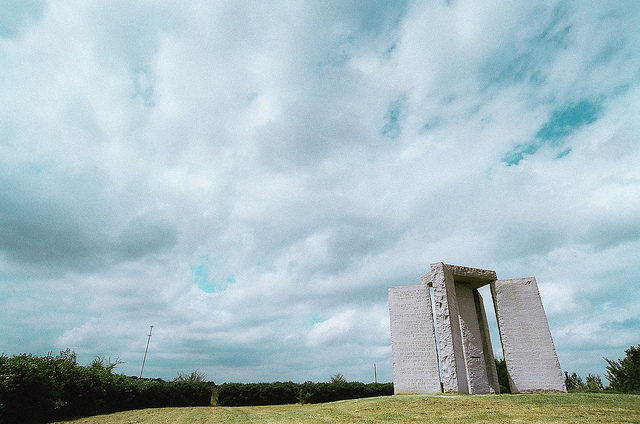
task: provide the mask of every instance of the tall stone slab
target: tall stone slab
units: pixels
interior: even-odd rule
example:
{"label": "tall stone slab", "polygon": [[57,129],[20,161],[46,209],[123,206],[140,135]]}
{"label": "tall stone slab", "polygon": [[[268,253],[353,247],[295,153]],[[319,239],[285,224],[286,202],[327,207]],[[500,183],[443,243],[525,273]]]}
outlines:
{"label": "tall stone slab", "polygon": [[431,264],[431,276],[434,293],[435,314],[438,332],[440,365],[442,370],[442,384],[445,392],[454,392],[469,393],[460,325],[460,321],[454,277],[450,267],[441,262]]}
{"label": "tall stone slab", "polygon": [[389,305],[392,351],[394,394],[408,393],[429,394],[441,392],[440,379],[433,318],[429,289],[425,284],[389,287]]}
{"label": "tall stone slab", "polygon": [[439,339],[440,362],[442,370],[443,387],[445,391],[475,394],[490,393],[499,393],[499,388],[484,306],[477,289],[497,279],[494,271],[452,265],[434,262],[431,266],[431,272],[422,279],[433,286],[434,290],[436,323]]}
{"label": "tall stone slab", "polygon": [[468,393],[472,394],[483,393],[490,393],[489,383],[487,374],[486,363],[484,359],[484,350],[483,335],[480,329],[480,322],[478,318],[476,300],[474,294],[477,290],[472,289],[469,283],[456,282],[455,285],[458,304],[459,318],[467,380]]}
{"label": "tall stone slab", "polygon": [[477,290],[472,288],[469,283],[455,282],[460,318],[460,325],[469,394],[499,393],[499,386],[488,326],[482,298]]}
{"label": "tall stone slab", "polygon": [[538,289],[536,279],[531,277],[518,279],[500,280],[491,283],[491,288],[502,344],[503,351],[509,377],[512,393],[539,391],[566,391],[562,373]]}

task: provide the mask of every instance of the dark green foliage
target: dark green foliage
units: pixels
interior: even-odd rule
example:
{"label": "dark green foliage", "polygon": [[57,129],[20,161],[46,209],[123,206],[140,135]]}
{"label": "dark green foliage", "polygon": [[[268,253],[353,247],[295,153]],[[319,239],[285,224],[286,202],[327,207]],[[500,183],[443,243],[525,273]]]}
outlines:
{"label": "dark green foliage", "polygon": [[576,374],[575,372],[570,375],[566,370],[565,373],[565,384],[567,391],[583,391],[585,387],[584,383],[581,377]]}
{"label": "dark green foliage", "polygon": [[273,383],[226,383],[218,387],[218,406],[239,406],[307,403],[317,403],[348,399],[379,396],[393,395],[393,383],[371,383],[367,384],[356,382],[314,383],[308,382],[301,384],[290,382],[277,382]]}
{"label": "dark green foliage", "polygon": [[300,385],[290,382],[277,382],[273,383],[250,383],[246,384],[236,383],[226,383],[218,387],[218,405],[223,406],[265,405],[276,404],[289,404],[298,402],[298,396],[300,389]]}
{"label": "dark green foliage", "polygon": [[511,393],[510,385],[509,380],[505,359],[495,359],[496,367],[500,389],[500,393],[504,394]]}
{"label": "dark green foliage", "polygon": [[188,374],[178,373],[178,376],[172,381],[185,381],[198,382],[202,382],[206,381],[206,374],[197,370],[196,370]]}
{"label": "dark green foliage", "polygon": [[604,386],[599,375],[596,375],[589,373],[587,377],[586,376],[586,381],[584,389],[587,392],[600,392],[605,390]]}
{"label": "dark green foliage", "polygon": [[119,361],[111,362],[98,358],[87,366],[77,365],[75,353],[67,350],[56,356],[49,355],[41,357],[26,354],[10,357],[0,355],[0,423],[35,423],[76,416],[84,416],[139,408],[173,406],[193,406],[210,405],[213,383],[193,381],[180,381],[168,382],[158,379],[141,379],[111,373]]}
{"label": "dark green foliage", "polygon": [[330,378],[330,382],[333,383],[342,383],[347,381],[341,373],[337,373]]}
{"label": "dark green foliage", "polygon": [[586,382],[583,382],[582,378],[574,372],[570,374],[566,371],[564,372],[565,378],[565,384],[567,391],[572,392],[601,392],[606,390],[603,384],[600,376],[589,373],[586,378]]}
{"label": "dark green foliage", "polygon": [[640,344],[636,347],[632,346],[625,351],[626,357],[617,361],[614,361],[604,358],[609,365],[606,367],[607,371],[606,378],[609,380],[611,389],[619,392],[626,393],[640,394]]}
{"label": "dark green foliage", "polygon": [[310,393],[306,393],[303,389],[299,389],[298,394],[298,403],[303,404],[308,403],[310,397]]}
{"label": "dark green foliage", "polygon": [[604,384],[602,384],[602,380],[599,375],[595,374],[591,374],[587,375],[586,382],[583,382],[581,377],[577,374],[575,372],[570,374],[566,370],[564,373],[564,383],[567,388],[567,392],[590,392],[592,393],[601,392],[605,390]]}

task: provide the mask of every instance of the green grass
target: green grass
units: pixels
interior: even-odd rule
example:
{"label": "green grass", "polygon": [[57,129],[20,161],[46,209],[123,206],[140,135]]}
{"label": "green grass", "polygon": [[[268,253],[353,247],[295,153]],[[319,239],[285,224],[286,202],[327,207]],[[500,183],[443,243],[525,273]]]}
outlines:
{"label": "green grass", "polygon": [[124,424],[196,423],[200,424],[229,423],[430,423],[640,423],[640,396],[636,395],[589,393],[571,393],[567,394],[476,395],[432,395],[404,395],[350,400],[319,404],[244,407],[194,407],[149,409],[130,411],[60,422],[78,424]]}

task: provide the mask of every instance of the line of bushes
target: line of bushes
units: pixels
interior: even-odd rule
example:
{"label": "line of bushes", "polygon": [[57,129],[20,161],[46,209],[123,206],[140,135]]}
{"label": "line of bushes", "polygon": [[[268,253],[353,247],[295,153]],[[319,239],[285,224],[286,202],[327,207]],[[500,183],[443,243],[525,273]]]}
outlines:
{"label": "line of bushes", "polygon": [[243,406],[306,403],[318,403],[357,398],[393,395],[393,383],[368,383],[339,381],[328,383],[317,383],[307,382],[302,384],[290,382],[258,383],[226,383],[216,387],[218,397],[217,404],[221,406]]}
{"label": "line of bushes", "polygon": [[181,376],[170,382],[159,379],[142,379],[112,373],[119,361],[111,362],[98,358],[86,366],[78,365],[75,352],[66,350],[57,355],[38,356],[27,354],[12,356],[0,355],[0,423],[37,423],[73,417],[87,416],[133,409],[174,406],[206,406],[214,402],[221,406],[262,405],[327,402],[346,399],[388,395],[393,395],[393,384],[346,382],[341,376],[328,383],[316,383],[308,382],[300,384],[291,382],[259,383],[227,383],[216,387],[213,382],[204,382],[199,374]]}
{"label": "line of bushes", "polygon": [[212,395],[213,383],[193,381],[175,381],[169,382],[158,379],[140,379],[112,373],[113,369],[119,362],[111,363],[98,358],[87,366],[82,366],[77,363],[75,353],[67,350],[57,355],[37,356],[26,354],[9,357],[4,354],[0,356],[0,423],[36,423],[71,417],[93,415],[140,408],[176,406],[201,406],[210,405]]}

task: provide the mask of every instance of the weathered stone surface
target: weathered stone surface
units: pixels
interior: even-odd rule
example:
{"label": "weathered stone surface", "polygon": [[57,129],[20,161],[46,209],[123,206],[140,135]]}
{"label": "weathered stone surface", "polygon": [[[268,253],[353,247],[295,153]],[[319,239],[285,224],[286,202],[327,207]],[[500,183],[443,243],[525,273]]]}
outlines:
{"label": "weathered stone surface", "polygon": [[510,380],[511,389],[514,393],[546,390],[561,391],[566,391],[564,381],[535,278],[531,277],[519,279],[498,280],[490,284],[502,343],[503,351]]}
{"label": "weathered stone surface", "polygon": [[431,264],[431,272],[434,291],[435,316],[436,318],[439,343],[440,362],[443,388],[445,392],[455,392],[468,393],[469,389],[467,379],[465,361],[460,326],[460,322],[454,278],[449,266],[441,262]]}
{"label": "weathered stone surface", "polygon": [[495,271],[454,265],[447,265],[447,266],[453,275],[455,282],[465,282],[471,284],[472,288],[476,289],[496,280],[497,278]]}
{"label": "weathered stone surface", "polygon": [[442,371],[443,387],[445,391],[477,394],[499,392],[497,377],[484,306],[476,288],[496,280],[496,275],[494,271],[437,263],[431,264],[431,273],[423,277],[423,281],[430,281],[434,289],[436,324],[439,341],[440,364]]}
{"label": "weathered stone surface", "polygon": [[394,393],[414,393],[425,394],[441,392],[431,300],[429,289],[425,284],[389,288],[389,303],[394,389]]}
{"label": "weathered stone surface", "polygon": [[484,342],[479,319],[477,312],[478,307],[484,305],[477,305],[474,293],[477,290],[472,289],[470,283],[455,282],[455,287],[458,304],[459,318],[468,388],[466,393],[475,394],[491,393],[488,377],[484,352]]}

